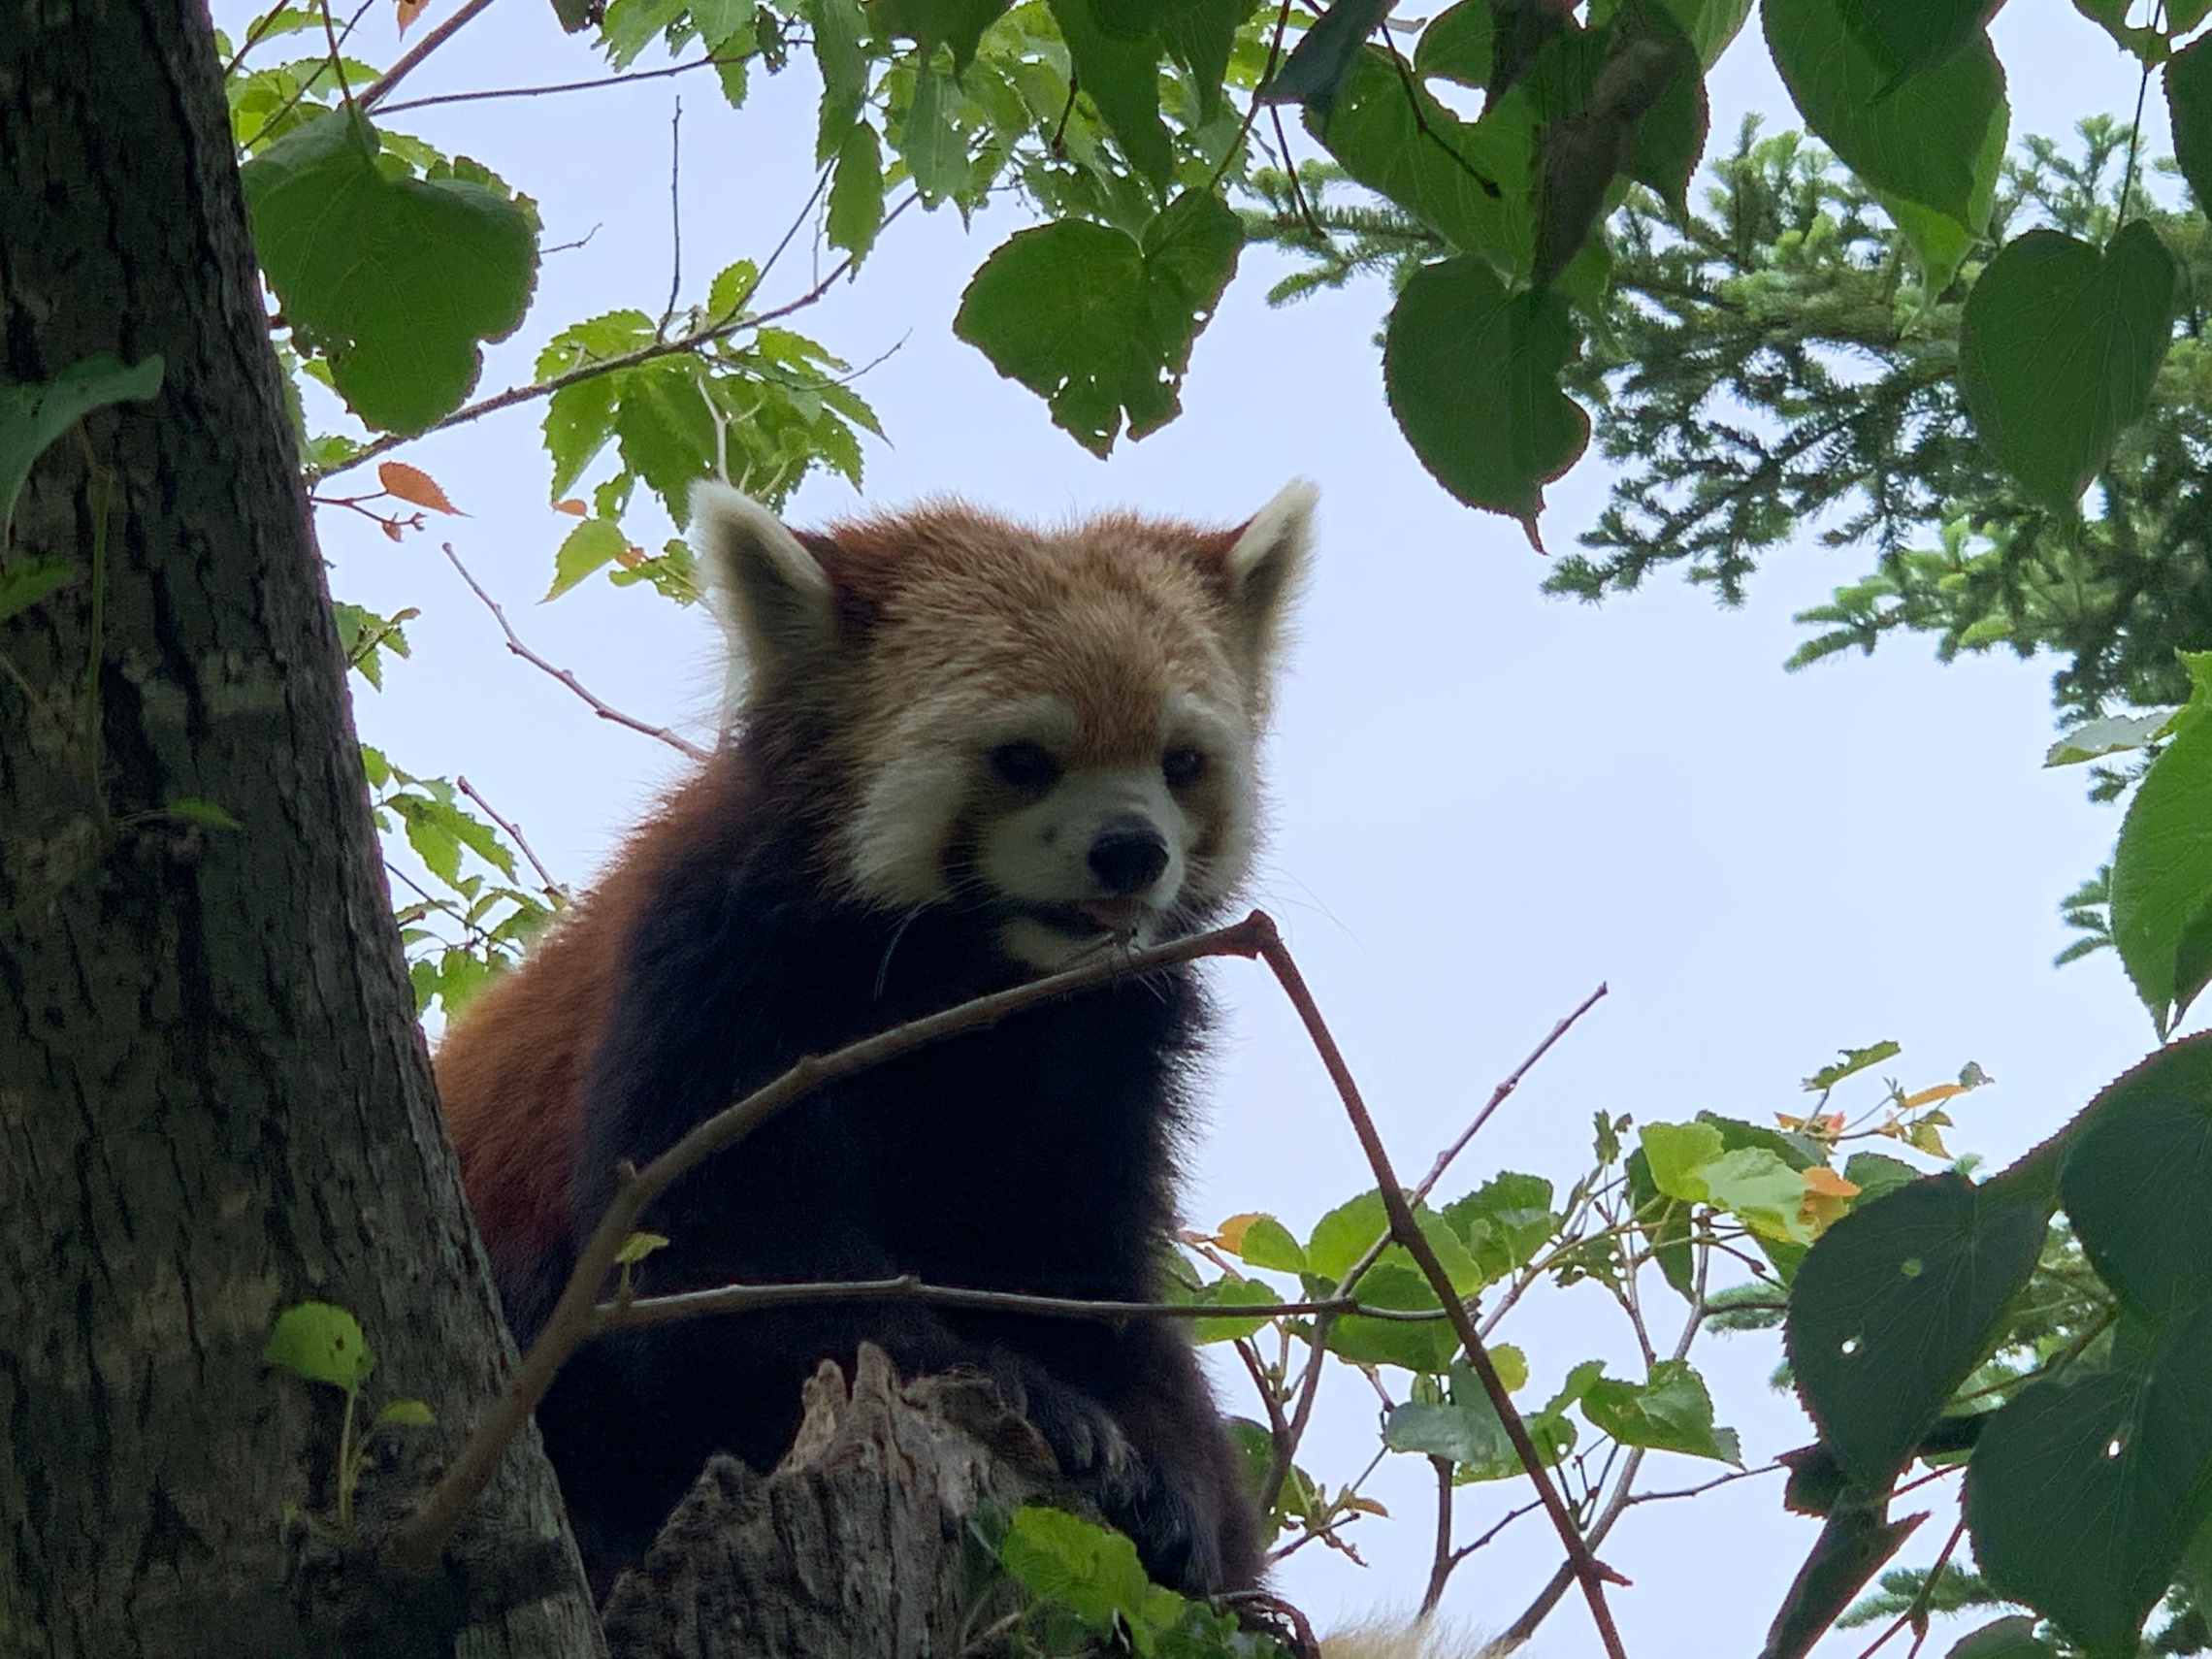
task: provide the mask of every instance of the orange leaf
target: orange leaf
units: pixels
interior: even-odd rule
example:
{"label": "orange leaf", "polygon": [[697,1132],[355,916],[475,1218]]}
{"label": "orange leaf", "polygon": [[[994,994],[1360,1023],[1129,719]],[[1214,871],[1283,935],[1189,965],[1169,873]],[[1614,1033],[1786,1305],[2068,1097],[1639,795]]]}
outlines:
{"label": "orange leaf", "polygon": [[554,510],[576,517],[587,517],[588,509],[585,503],[575,498],[568,498],[553,504]]}
{"label": "orange leaf", "polygon": [[380,527],[389,539],[399,543],[403,538],[403,533],[401,527],[395,520],[378,520]]}
{"label": "orange leaf", "polygon": [[396,12],[399,30],[403,35],[410,24],[416,19],[427,5],[428,0],[397,0]]}
{"label": "orange leaf", "polygon": [[1949,1083],[1932,1087],[1905,1097],[1900,1103],[1902,1109],[1910,1110],[1950,1098],[1967,1091],[1960,1084]]}
{"label": "orange leaf", "polygon": [[625,569],[634,569],[644,560],[643,548],[635,544],[630,544],[615,555],[616,562]]}
{"label": "orange leaf", "polygon": [[1832,1197],[1847,1198],[1857,1195],[1861,1188],[1837,1171],[1822,1165],[1813,1165],[1802,1172],[1806,1193]]}
{"label": "orange leaf", "polygon": [[1343,1499],[1342,1506],[1347,1510],[1386,1518],[1389,1513],[1384,1506],[1376,1500],[1362,1495],[1349,1495]]}
{"label": "orange leaf", "polygon": [[1212,1241],[1234,1253],[1241,1254],[1242,1242],[1251,1225],[1260,1218],[1260,1213],[1253,1212],[1235,1215],[1223,1220],[1217,1229]]}
{"label": "orange leaf", "polygon": [[415,505],[447,514],[459,514],[459,509],[452,504],[439,486],[425,472],[405,463],[386,461],[378,465],[378,478],[383,489],[394,497]]}

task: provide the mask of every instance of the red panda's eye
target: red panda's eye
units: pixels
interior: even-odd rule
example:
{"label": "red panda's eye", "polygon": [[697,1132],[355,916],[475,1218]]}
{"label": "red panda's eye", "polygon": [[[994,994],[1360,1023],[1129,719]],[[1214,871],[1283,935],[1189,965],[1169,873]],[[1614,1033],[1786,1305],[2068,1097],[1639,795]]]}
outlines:
{"label": "red panda's eye", "polygon": [[1205,758],[1200,750],[1187,745],[1168,747],[1162,754],[1161,766],[1163,777],[1171,788],[1182,788],[1195,782],[1205,769]]}
{"label": "red panda's eye", "polygon": [[1002,781],[1017,789],[1028,791],[1042,791],[1057,780],[1060,768],[1055,757],[1039,743],[1024,740],[999,745],[991,751],[988,758],[992,769]]}

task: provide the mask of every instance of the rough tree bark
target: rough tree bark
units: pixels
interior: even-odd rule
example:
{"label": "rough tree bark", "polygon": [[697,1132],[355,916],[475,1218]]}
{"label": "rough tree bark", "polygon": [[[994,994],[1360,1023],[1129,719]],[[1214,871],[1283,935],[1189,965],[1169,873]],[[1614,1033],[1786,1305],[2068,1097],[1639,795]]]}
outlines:
{"label": "rough tree bark", "polygon": [[[159,398],[90,417],[34,469],[0,571],[39,554],[74,560],[74,582],[0,625],[0,1655],[452,1653],[584,1655],[601,1642],[536,1439],[517,1447],[438,1575],[402,1582],[311,1519],[331,1509],[338,1394],[266,1368],[259,1355],[278,1308],[310,1297],[352,1309],[378,1358],[368,1397],[422,1396],[439,1420],[363,1488],[369,1517],[396,1501],[413,1465],[451,1450],[512,1359],[440,1125],[381,875],[333,630],[263,313],[208,18],[194,0],[0,0],[0,386],[43,381],[90,353],[167,360]],[[160,813],[181,797],[215,803],[236,830]]]}

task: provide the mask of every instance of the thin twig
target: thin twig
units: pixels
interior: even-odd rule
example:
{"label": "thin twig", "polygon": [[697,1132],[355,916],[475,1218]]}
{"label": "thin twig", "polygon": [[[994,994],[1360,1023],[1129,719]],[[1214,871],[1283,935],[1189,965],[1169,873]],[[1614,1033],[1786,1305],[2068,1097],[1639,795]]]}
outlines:
{"label": "thin twig", "polygon": [[439,94],[380,105],[380,113],[386,116],[402,112],[453,104],[555,95],[631,84],[691,73],[699,69],[745,61],[740,57],[710,56],[651,70],[559,83],[486,89]]}
{"label": "thin twig", "polygon": [[338,81],[342,104],[349,109],[355,105],[354,95],[347,81],[340,50],[338,33],[331,14],[329,0],[319,0],[318,10],[322,22],[328,49],[328,61]]}
{"label": "thin twig", "polygon": [[[306,474],[309,485],[352,469],[432,433],[476,420],[481,416],[548,396],[569,385],[602,374],[634,367],[675,353],[692,351],[746,329],[758,329],[818,303],[855,264],[850,254],[809,289],[787,304],[754,315],[739,315],[713,323],[677,338],[659,342],[616,356],[586,363],[543,380],[513,387],[459,408],[421,432],[409,435],[390,434],[359,448],[337,465]],[[920,198],[912,192],[884,216],[886,227]]]}
{"label": "thin twig", "polygon": [[1495,1087],[1489,1098],[1457,1138],[1441,1153],[1413,1194],[1415,1203],[1424,1200],[1467,1145],[1516,1088],[1525,1076],[1563,1036],[1609,992],[1609,985],[1603,982],[1579,1004],[1560,1021],[1514,1070]]}
{"label": "thin twig", "polygon": [[680,186],[680,128],[682,110],[681,99],[679,94],[674,100],[671,120],[671,151],[669,190],[671,224],[671,280],[667,301],[655,336],[657,341],[665,338],[667,329],[674,317],[681,287],[682,262]]}
{"label": "thin twig", "polygon": [[1282,1],[1265,63],[1254,86],[1252,99],[1235,140],[1226,149],[1222,160],[1207,182],[1209,190],[1218,188],[1225,173],[1247,141],[1263,100],[1262,93],[1275,73],[1291,8],[1290,0]]}
{"label": "thin twig", "polygon": [[1399,1186],[1385,1149],[1346,1060],[1280,934],[1267,923],[1261,934],[1258,955],[1283,986],[1332,1080],[1374,1174],[1394,1239],[1413,1258],[1445,1307],[1468,1357],[1557,1532],[1583,1591],[1609,1659],[1625,1659],[1625,1651],[1605,1596],[1604,1583],[1627,1581],[1594,1558],[1566,1508],[1465,1306],[1457,1294]]}
{"label": "thin twig", "polygon": [[456,776],[456,788],[471,800],[502,830],[511,839],[538,876],[543,891],[550,896],[565,899],[569,891],[566,885],[557,881],[527,841],[518,824],[504,818],[478,793],[465,776]]}
{"label": "thin twig", "polygon": [[601,718],[662,741],[694,761],[702,762],[710,758],[710,752],[666,727],[657,727],[613,707],[584,686],[571,670],[556,667],[523,643],[501,606],[476,580],[447,541],[441,545],[446,557],[480,602],[486,606],[503,632],[509,651],[568,688]]}
{"label": "thin twig", "polygon": [[373,109],[404,79],[457,32],[489,7],[493,0],[466,0],[454,15],[433,28],[364,91],[357,102],[363,110]]}
{"label": "thin twig", "polygon": [[[250,154],[265,137],[297,107],[308,99],[327,68],[335,68],[338,56],[334,49],[332,55],[303,80],[301,83],[262,123],[252,134],[237,146],[240,151]],[[338,33],[336,47],[341,49],[375,0],[363,0],[361,4],[350,16],[344,29]]]}
{"label": "thin twig", "polygon": [[1911,1602],[1859,1655],[1857,1659],[1869,1659],[1909,1623],[1918,1634],[1913,1650],[1916,1654],[1921,1642],[1925,1640],[1928,1616],[1935,1591],[1951,1556],[1959,1544],[1967,1525],[1966,1517],[1962,1515]]}
{"label": "thin twig", "polygon": [[1117,980],[1214,956],[1253,957],[1275,934],[1272,923],[1257,910],[1242,923],[1114,960],[1104,960],[975,999],[846,1046],[825,1057],[804,1057],[776,1078],[695,1127],[640,1170],[624,1169],[606,1213],[584,1246],[548,1320],[493,1405],[422,1504],[394,1531],[386,1549],[391,1558],[412,1572],[428,1571],[466,1513],[490,1480],[513,1437],[525,1424],[561,1366],[591,1332],[600,1315],[597,1292],[644,1211],[674,1180],[711,1155],[733,1145],[768,1117],[825,1084],[956,1034],[987,1027],[1024,1010]]}
{"label": "thin twig", "polygon": [[1425,1592],[1415,1619],[1424,1621],[1436,1610],[1449,1577],[1459,1558],[1452,1548],[1453,1486],[1454,1462],[1448,1457],[1431,1454],[1429,1458],[1437,1480],[1437,1513],[1431,1570]]}

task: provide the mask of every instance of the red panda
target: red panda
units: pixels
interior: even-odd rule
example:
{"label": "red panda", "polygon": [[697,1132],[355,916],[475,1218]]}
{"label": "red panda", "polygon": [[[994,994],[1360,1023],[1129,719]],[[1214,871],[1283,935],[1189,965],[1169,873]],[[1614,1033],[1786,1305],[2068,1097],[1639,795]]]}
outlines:
{"label": "red panda", "polygon": [[[1254,764],[1281,622],[1306,555],[1313,490],[1293,483],[1242,527],[1217,531],[1122,514],[1046,534],[950,504],[797,534],[726,486],[696,489],[692,537],[733,649],[725,735],[716,753],[539,947],[459,1016],[439,1048],[436,1070],[466,1183],[516,1338],[534,1338],[611,1191],[617,1160],[647,1161],[696,1123],[797,1059],[1109,948],[1155,943],[1216,920],[1249,868],[1255,812]],[[642,1291],[912,1275],[930,1283],[1096,1299],[1153,1299],[1207,1000],[1193,971],[1170,970],[1050,1004],[818,1090],[677,1183],[643,1222],[672,1240],[637,1270]],[[1180,1325],[1024,1317],[887,1301],[763,1310],[633,1331],[589,1346],[559,1376],[537,1415],[597,1592],[636,1560],[713,1450],[771,1469],[797,1430],[802,1379],[869,1340],[910,1375],[968,1365],[992,1376],[1161,1581],[1204,1594],[1252,1584],[1259,1567],[1255,1525],[1220,1418]]]}

